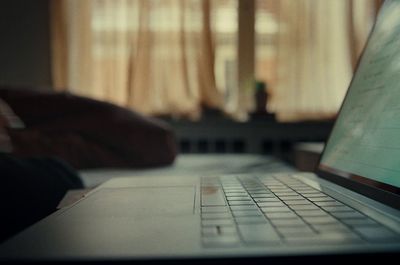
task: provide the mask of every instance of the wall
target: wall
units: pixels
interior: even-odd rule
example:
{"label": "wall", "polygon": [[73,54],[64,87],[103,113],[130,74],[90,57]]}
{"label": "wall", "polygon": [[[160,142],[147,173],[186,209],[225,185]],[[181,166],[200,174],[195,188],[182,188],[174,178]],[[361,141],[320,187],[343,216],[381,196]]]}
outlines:
{"label": "wall", "polygon": [[29,86],[48,88],[51,86],[50,45],[49,39],[50,35],[49,16],[49,0],[1,0],[0,5],[0,85]]}

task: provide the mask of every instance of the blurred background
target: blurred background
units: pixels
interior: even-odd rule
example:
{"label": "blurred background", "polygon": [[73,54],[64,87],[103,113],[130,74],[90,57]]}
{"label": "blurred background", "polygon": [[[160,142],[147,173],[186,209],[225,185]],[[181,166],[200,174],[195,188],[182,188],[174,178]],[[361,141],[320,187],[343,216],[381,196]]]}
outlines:
{"label": "blurred background", "polygon": [[[145,114],[164,118],[173,125],[179,138],[181,152],[269,152],[286,148],[294,142],[325,140],[345,94],[363,47],[382,1],[376,0],[125,0],[9,0],[2,2],[0,28],[2,35],[0,46],[0,85],[27,87],[38,90],[67,91],[76,94],[110,102]],[[248,143],[243,138],[264,138],[256,143]],[[289,123],[296,127],[281,127]]]}

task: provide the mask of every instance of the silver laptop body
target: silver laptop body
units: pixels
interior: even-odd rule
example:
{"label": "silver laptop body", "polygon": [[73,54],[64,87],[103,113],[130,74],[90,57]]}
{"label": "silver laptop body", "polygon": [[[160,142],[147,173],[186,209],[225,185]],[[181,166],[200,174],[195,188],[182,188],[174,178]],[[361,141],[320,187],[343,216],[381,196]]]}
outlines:
{"label": "silver laptop body", "polygon": [[72,206],[60,210],[29,228],[0,246],[0,261],[119,261],[176,260],[214,258],[258,258],[311,256],[349,254],[400,253],[400,138],[400,91],[399,87],[400,57],[400,1],[386,1],[380,13],[346,97],[335,125],[320,162],[317,173],[248,174],[196,177],[138,177],[113,179],[100,186]]}

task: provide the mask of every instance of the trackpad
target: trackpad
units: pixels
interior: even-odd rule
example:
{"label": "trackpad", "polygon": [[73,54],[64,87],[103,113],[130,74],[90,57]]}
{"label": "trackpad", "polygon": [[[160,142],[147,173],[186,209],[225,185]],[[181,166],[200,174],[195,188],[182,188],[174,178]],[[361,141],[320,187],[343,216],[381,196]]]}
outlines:
{"label": "trackpad", "polygon": [[183,214],[185,215],[194,213],[195,194],[195,186],[164,187],[162,187],[106,188],[100,189],[91,195],[65,212],[69,215],[82,217],[86,216],[93,217],[126,217],[157,216],[174,215]]}

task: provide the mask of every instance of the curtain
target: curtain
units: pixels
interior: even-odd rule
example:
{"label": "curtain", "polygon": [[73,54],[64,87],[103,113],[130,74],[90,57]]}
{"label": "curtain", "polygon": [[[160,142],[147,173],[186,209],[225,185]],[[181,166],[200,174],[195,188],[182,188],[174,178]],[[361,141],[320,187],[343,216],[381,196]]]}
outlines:
{"label": "curtain", "polygon": [[203,105],[213,108],[223,108],[222,95],[216,86],[214,71],[214,46],[210,18],[210,0],[71,0],[59,1],[53,0],[51,4],[53,22],[52,27],[53,45],[53,78],[55,86],[60,90],[67,89],[71,92],[113,102],[149,114],[169,114],[194,118],[198,117]]}
{"label": "curtain", "polygon": [[346,0],[281,0],[274,3],[278,5],[277,17],[279,28],[276,44],[277,48],[277,74],[275,84],[269,91],[271,95],[268,109],[276,113],[279,120],[284,121],[291,121],[326,118],[332,118],[337,113],[348,87],[358,58],[371,28],[375,13],[375,1],[359,0],[350,1]]}
{"label": "curtain", "polygon": [[[203,106],[220,109],[237,117],[243,114],[243,110],[248,110],[243,98],[238,97],[244,93],[237,85],[237,56],[236,52],[237,38],[237,16],[230,13],[238,12],[236,0],[51,0],[53,83],[57,90],[67,90],[78,94],[105,100],[149,114],[165,114],[195,118],[199,117]],[[273,31],[272,22],[277,25],[276,33],[268,35],[264,45],[273,46],[272,59],[261,62],[256,58],[258,65],[268,65],[257,78],[268,82],[269,100],[267,110],[275,113],[280,121],[292,121],[335,117],[349,84],[359,56],[369,32],[381,0],[256,0],[259,7],[264,6],[272,14],[260,27],[270,27],[265,32]]]}

